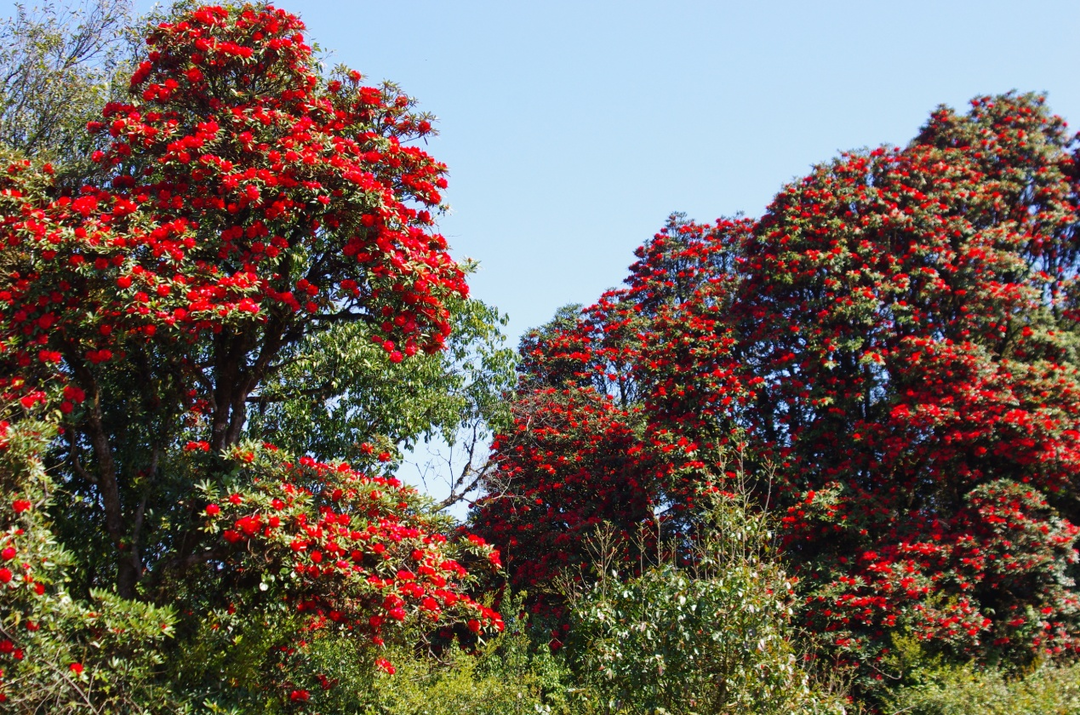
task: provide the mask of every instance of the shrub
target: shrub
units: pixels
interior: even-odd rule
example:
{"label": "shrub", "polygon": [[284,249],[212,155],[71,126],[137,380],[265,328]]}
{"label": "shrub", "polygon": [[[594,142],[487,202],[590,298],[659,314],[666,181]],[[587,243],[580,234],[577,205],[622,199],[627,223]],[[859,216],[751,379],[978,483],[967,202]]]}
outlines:
{"label": "shrub", "polygon": [[769,559],[767,520],[749,513],[745,500],[730,494],[717,494],[697,544],[693,570],[681,569],[672,563],[662,563],[646,570],[641,576],[621,580],[608,573],[572,603],[567,653],[581,686],[579,700],[596,706],[600,712],[713,713],[843,713],[840,701],[816,690],[807,672],[800,665],[791,624],[792,584],[777,563]]}
{"label": "shrub", "polygon": [[[146,713],[183,711],[185,703],[155,680],[164,643],[172,635],[174,616],[172,609],[122,599],[107,591],[91,589],[85,598],[73,596],[69,578],[70,554],[54,540],[46,511],[55,488],[41,461],[48,440],[55,436],[56,426],[32,413],[15,424],[0,419],[0,670],[0,703],[13,711],[63,713]],[[25,411],[15,407],[4,412]]]}
{"label": "shrub", "polygon": [[964,664],[949,664],[938,658],[928,657],[913,638],[898,638],[893,641],[899,648],[891,663],[908,666],[903,673],[903,684],[892,691],[884,700],[884,712],[917,715],[1063,715],[1080,712],[1080,664],[1059,664],[1041,663],[1020,674],[1011,673],[1005,667],[983,667],[971,662]]}
{"label": "shrub", "polygon": [[367,713],[383,715],[457,715],[462,712],[480,715],[521,715],[539,713],[581,713],[581,709],[570,709],[568,694],[572,689],[571,674],[563,662],[544,644],[538,644],[535,630],[521,609],[525,593],[521,592],[503,603],[503,613],[520,615],[507,618],[507,630],[469,652],[454,644],[435,654],[429,652],[422,655],[400,649],[388,655],[395,665],[393,675],[384,671],[372,682],[373,697]]}

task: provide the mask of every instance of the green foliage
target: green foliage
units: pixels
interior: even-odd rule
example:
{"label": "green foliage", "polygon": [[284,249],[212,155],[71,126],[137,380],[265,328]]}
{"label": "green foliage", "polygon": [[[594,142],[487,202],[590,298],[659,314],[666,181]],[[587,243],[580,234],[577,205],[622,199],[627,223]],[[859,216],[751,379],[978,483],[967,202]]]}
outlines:
{"label": "green foliage", "polygon": [[[478,715],[521,715],[539,713],[586,712],[569,706],[568,693],[571,674],[563,663],[544,644],[537,647],[528,621],[522,618],[508,619],[508,629],[473,653],[468,653],[453,645],[437,656],[400,653],[391,658],[397,667],[395,675],[378,677],[373,685],[373,702],[367,712],[373,715],[455,715],[461,713],[474,713]],[[521,607],[523,593],[511,603],[504,603],[504,612],[512,613]]]}
{"label": "green foliage", "polygon": [[808,675],[800,666],[790,623],[792,586],[776,562],[768,559],[766,520],[746,512],[746,502],[732,495],[719,495],[707,522],[711,522],[698,536],[697,555],[693,572],[665,562],[635,578],[620,579],[608,574],[573,603],[567,652],[583,689],[578,697],[607,713],[843,713],[840,702],[815,690]]}
{"label": "green foliage", "polygon": [[518,672],[502,666],[489,649],[477,657],[454,648],[446,652],[436,664],[425,658],[398,659],[396,675],[380,677],[374,692],[375,702],[367,712],[389,715],[456,715],[460,713],[475,713],[479,715],[521,715],[552,711],[545,708],[539,675],[529,669]]}
{"label": "green foliage", "polygon": [[[546,646],[536,647],[527,619],[511,617],[506,631],[467,650],[453,642],[437,649],[396,644],[376,652],[357,653],[354,640],[334,633],[316,633],[304,647],[305,657],[317,684],[306,696],[283,700],[271,699],[261,690],[267,665],[261,657],[251,657],[274,642],[274,633],[283,630],[281,622],[271,627],[258,619],[244,618],[207,633],[207,638],[194,642],[195,649],[177,661],[183,671],[172,676],[187,683],[202,677],[208,688],[191,699],[203,703],[212,712],[245,713],[286,713],[306,704],[318,704],[319,712],[373,715],[456,715],[463,713],[498,715],[584,712],[570,709],[566,693],[571,674]],[[503,605],[508,613],[520,608],[521,597]]]}
{"label": "green foliage", "polygon": [[100,108],[113,92],[111,84],[123,63],[126,46],[134,31],[130,0],[79,0],[46,5],[30,10],[16,4],[14,16],[0,22],[0,145],[28,155],[65,163],[65,171],[76,177],[86,176],[92,169],[89,154],[102,143],[86,135],[86,123],[100,113]]}
{"label": "green foliage", "polygon": [[182,703],[168,688],[156,680],[162,648],[173,633],[174,614],[171,609],[123,599],[110,592],[92,589],[87,598],[72,598],[69,574],[71,555],[55,541],[46,511],[55,487],[43,467],[41,456],[55,432],[54,424],[32,416],[13,425],[0,420],[0,642],[0,702],[17,712],[84,713],[145,713],[181,711]]}
{"label": "green foliage", "polygon": [[887,713],[903,713],[913,715],[1067,715],[1080,711],[1080,664],[1057,664],[1041,663],[1020,674],[1011,673],[1004,667],[984,667],[971,662],[964,664],[949,663],[940,657],[929,656],[915,637],[895,637],[895,650],[887,660],[887,667],[900,673],[901,685],[889,691],[882,710]]}
{"label": "green foliage", "polygon": [[499,328],[506,320],[496,309],[474,299],[455,299],[451,308],[454,326],[445,350],[430,354],[418,354],[401,363],[388,362],[381,344],[372,340],[379,332],[364,323],[340,323],[325,332],[309,335],[292,350],[290,357],[254,398],[247,430],[252,434],[274,434],[279,446],[294,453],[353,461],[363,457],[362,446],[366,441],[408,448],[421,439],[437,436],[452,444],[461,428],[498,427],[507,419],[508,408],[501,395],[514,384],[514,352],[503,346],[504,338]]}

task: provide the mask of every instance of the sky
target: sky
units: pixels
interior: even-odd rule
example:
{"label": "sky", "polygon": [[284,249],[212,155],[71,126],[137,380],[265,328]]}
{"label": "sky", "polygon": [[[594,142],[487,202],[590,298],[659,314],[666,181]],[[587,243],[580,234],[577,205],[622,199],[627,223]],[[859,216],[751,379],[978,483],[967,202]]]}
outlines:
{"label": "sky", "polygon": [[[650,238],[676,210],[702,222],[739,212],[758,217],[783,185],[844,150],[907,143],[939,103],[963,109],[971,97],[1014,90],[1046,92],[1050,108],[1080,129],[1080,1],[990,0],[766,2],[491,1],[281,0],[279,6],[300,15],[330,64],[342,63],[361,72],[373,83],[391,79],[439,119],[426,150],[449,166],[448,213],[438,221],[455,257],[479,260],[471,294],[507,313],[509,343],[568,303],[589,304],[625,278],[635,248]],[[140,13],[154,7],[150,0],[134,0]]]}
{"label": "sky", "polygon": [[[783,185],[844,150],[908,142],[939,103],[964,108],[971,97],[1014,90],[1047,92],[1049,107],[1080,130],[1080,2],[917,1],[779,2],[491,1],[280,0],[279,6],[302,16],[317,46],[372,81],[392,80],[439,120],[426,150],[449,166],[448,212],[439,222],[456,258],[478,259],[481,268],[471,281],[472,294],[509,315],[507,334],[514,345],[522,332],[549,320],[557,308],[568,303],[589,304],[625,278],[635,249],[654,234],[674,210],[704,222],[739,212],[758,217]],[[136,0],[143,12],[154,3]]]}

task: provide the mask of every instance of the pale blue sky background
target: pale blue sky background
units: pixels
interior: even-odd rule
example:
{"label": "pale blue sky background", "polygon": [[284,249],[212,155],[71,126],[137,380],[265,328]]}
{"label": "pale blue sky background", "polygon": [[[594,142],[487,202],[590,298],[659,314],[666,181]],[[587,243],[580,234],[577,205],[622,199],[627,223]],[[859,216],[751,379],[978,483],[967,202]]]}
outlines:
{"label": "pale blue sky background", "polygon": [[[972,96],[1012,90],[1048,92],[1050,107],[1080,128],[1080,2],[828,2],[510,2],[341,2],[294,0],[281,6],[301,14],[318,44],[372,80],[393,79],[440,119],[429,151],[450,166],[448,200],[453,210],[440,224],[457,256],[479,259],[482,268],[472,281],[473,294],[510,314],[508,333],[515,344],[522,331],[547,321],[558,307],[569,302],[589,303],[624,279],[634,248],[649,238],[675,210],[705,221],[740,211],[758,216],[781,186],[841,150],[908,141],[940,102],[963,107]],[[425,487],[436,497],[444,496],[445,462],[430,469]],[[421,446],[398,473],[414,484],[426,460]]]}
{"label": "pale blue sky background", "polygon": [[[301,15],[318,45],[374,82],[391,78],[440,118],[428,151],[450,166],[448,199],[453,211],[439,222],[457,257],[476,258],[482,267],[471,283],[474,295],[510,314],[507,332],[514,345],[522,331],[547,321],[559,306],[572,302],[587,304],[624,279],[634,249],[650,237],[674,210],[704,221],[741,211],[758,216],[782,185],[843,150],[908,142],[938,103],[964,108],[972,96],[1017,90],[1048,92],[1050,107],[1080,129],[1080,0],[889,2],[790,1],[780,2],[490,1],[284,0],[278,5]],[[154,2],[135,0],[138,11],[150,10]],[[11,12],[12,3],[0,0],[0,9]]]}
{"label": "pale blue sky background", "polygon": [[278,5],[301,15],[318,45],[374,81],[391,78],[440,118],[429,151],[450,166],[449,214],[439,222],[457,257],[478,258],[482,269],[472,282],[473,294],[510,314],[510,338],[549,319],[557,307],[569,302],[589,303],[624,278],[634,249],[654,233],[673,210],[704,221],[739,211],[758,216],[781,186],[841,150],[908,141],[939,102],[963,107],[973,95],[1017,90],[1047,91],[1051,108],[1080,128],[1080,5],[1079,1],[797,2],[531,2],[283,0]]}

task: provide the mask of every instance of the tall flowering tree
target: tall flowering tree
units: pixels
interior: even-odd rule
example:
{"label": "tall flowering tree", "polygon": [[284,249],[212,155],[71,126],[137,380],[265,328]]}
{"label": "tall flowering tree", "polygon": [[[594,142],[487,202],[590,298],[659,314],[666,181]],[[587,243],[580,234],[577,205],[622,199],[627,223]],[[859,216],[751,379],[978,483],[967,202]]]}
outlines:
{"label": "tall flowering tree", "polygon": [[890,628],[901,623],[926,640],[963,653],[1056,653],[1077,648],[1079,598],[1075,583],[1080,376],[1075,351],[1076,228],[1078,216],[1075,156],[1062,119],[1050,115],[1039,96],[977,98],[966,116],[941,107],[908,147],[842,156],[782,190],[758,224],[746,255],[736,308],[745,363],[763,382],[751,416],[762,452],[778,463],[787,551],[802,567],[808,593],[807,618],[839,647],[864,660],[884,646]]}
{"label": "tall flowering tree", "polygon": [[486,495],[473,514],[474,528],[497,545],[503,554],[512,585],[529,590],[541,610],[550,605],[560,614],[562,602],[550,586],[558,579],[588,577],[593,556],[588,541],[603,524],[612,525],[628,572],[655,558],[658,543],[676,541],[695,529],[690,516],[699,493],[727,480],[721,465],[733,448],[734,416],[747,397],[733,358],[733,337],[720,326],[729,308],[736,252],[750,225],[743,220],[720,220],[714,225],[695,224],[677,215],[641,249],[625,288],[606,292],[592,307],[565,307],[545,326],[526,335],[521,344],[521,379],[512,411],[514,424],[495,441]]}
{"label": "tall flowering tree", "polygon": [[[498,625],[498,617],[464,595],[468,575],[458,560],[498,561],[480,540],[450,543],[438,533],[445,527],[413,492],[385,474],[392,446],[358,433],[347,466],[285,456],[248,429],[248,410],[272,383],[276,400],[289,391],[277,378],[328,332],[365,342],[363,355],[391,369],[442,351],[450,333],[450,308],[467,297],[465,276],[434,227],[447,168],[412,143],[431,132],[430,119],[392,85],[365,87],[356,71],[320,74],[298,17],[266,5],[195,8],[151,28],[126,101],[110,103],[88,129],[103,148],[91,157],[99,168],[93,182],[75,191],[57,184],[53,167],[9,155],[0,178],[0,355],[4,396],[27,410],[56,407],[62,436],[50,454],[63,488],[55,525],[71,545],[80,583],[116,589],[120,596],[176,603],[190,616],[194,603],[215,613],[274,603],[310,617],[304,629],[358,633],[376,644],[406,621],[422,630],[448,621],[467,623],[474,632]],[[348,380],[326,384],[317,398],[331,403],[350,397]],[[203,626],[221,629],[220,617],[178,626],[179,639]],[[294,701],[307,699],[308,685],[296,684]],[[303,398],[304,384],[283,399]]]}
{"label": "tall flowering tree", "polygon": [[[640,441],[632,453],[650,455],[649,482],[640,476],[641,457],[604,472],[603,484],[648,484],[652,500],[674,518],[700,489],[725,488],[735,454],[757,479],[750,491],[760,507],[776,511],[784,553],[800,578],[803,618],[839,659],[861,662],[868,678],[885,676],[876,666],[895,632],[910,631],[930,646],[955,655],[1018,659],[1076,651],[1080,626],[1076,585],[1080,387],[1076,349],[1078,178],[1076,144],[1037,95],[976,98],[966,115],[941,107],[909,146],[843,155],[783,189],[760,219],[703,226],[675,222],[642,248],[625,289],[608,294],[573,321],[565,316],[524,343],[525,387],[562,384],[621,399]],[[552,441],[545,420],[536,418],[498,442],[506,482],[540,498],[584,462],[577,444],[618,445],[589,434],[593,421],[571,415],[560,422],[577,431],[578,441]],[[480,516],[499,513],[502,519],[476,523],[500,543],[539,528],[504,495],[517,493],[501,484]],[[615,500],[616,510],[596,509],[606,489],[582,492],[593,520],[618,522],[631,499]],[[545,547],[544,564],[562,558]]]}

